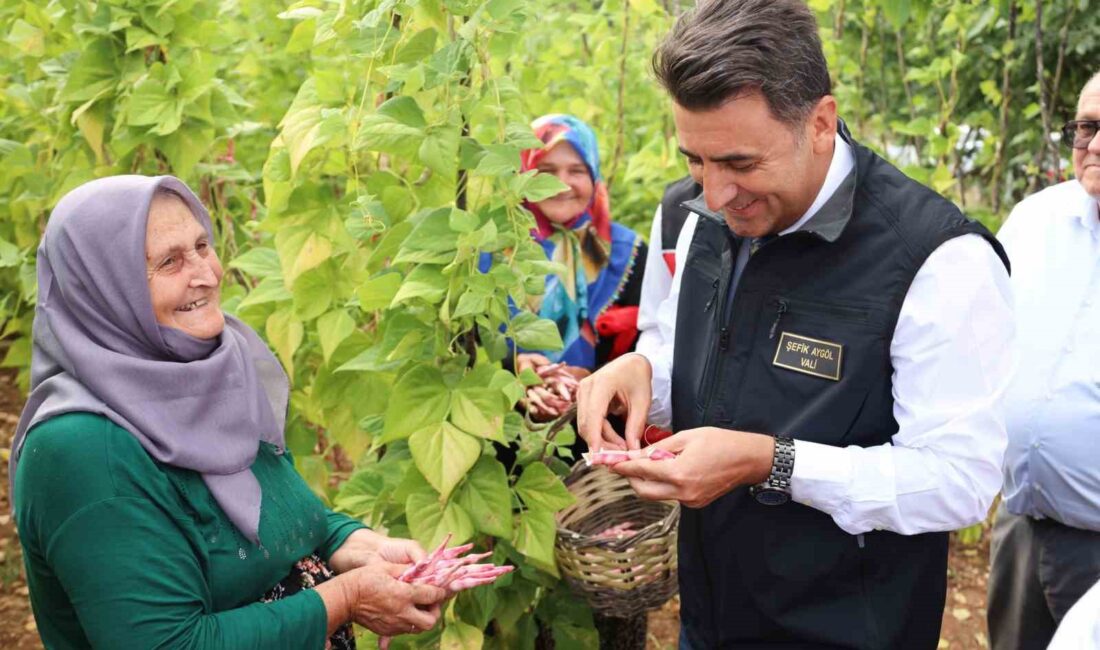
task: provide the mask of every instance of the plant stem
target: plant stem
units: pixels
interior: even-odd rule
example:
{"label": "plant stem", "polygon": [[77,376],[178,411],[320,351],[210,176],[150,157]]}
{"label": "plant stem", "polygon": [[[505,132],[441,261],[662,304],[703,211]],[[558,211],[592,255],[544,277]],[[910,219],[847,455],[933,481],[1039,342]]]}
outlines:
{"label": "plant stem", "polygon": [[1036,154],[1037,173],[1033,175],[1029,184],[1029,193],[1041,189],[1040,182],[1045,186],[1044,171],[1044,164],[1047,159],[1050,146],[1051,120],[1049,94],[1049,88],[1045,80],[1045,70],[1043,58],[1043,28],[1042,24],[1043,8],[1043,0],[1036,0],[1035,46],[1036,58],[1036,69],[1040,109],[1042,124],[1041,144]]}
{"label": "plant stem", "polygon": [[[1052,112],[1056,109],[1059,98],[1061,83],[1070,25],[1076,14],[1077,2],[1070,2],[1070,7],[1062,26],[1059,36],[1058,56],[1055,68],[1054,79],[1051,88]],[[1061,179],[1060,158],[1055,150],[1053,158],[1055,177],[1056,182]]]}
{"label": "plant stem", "polygon": [[1011,0],[1009,7],[1008,43],[1012,46],[1011,52],[1005,54],[1003,58],[999,128],[992,182],[992,207],[994,214],[1000,215],[1003,190],[1002,188],[1007,148],[1006,144],[1010,138],[1009,127],[1009,104],[1011,96],[1011,76],[1014,58],[1018,8],[1016,0]]}
{"label": "plant stem", "polygon": [[619,67],[619,80],[617,102],[617,122],[616,141],[612,161],[609,167],[609,172],[606,176],[606,188],[610,191],[617,173],[625,142],[625,102],[626,68],[628,45],[630,7],[629,0],[623,0],[622,30],[621,35],[622,40]]}

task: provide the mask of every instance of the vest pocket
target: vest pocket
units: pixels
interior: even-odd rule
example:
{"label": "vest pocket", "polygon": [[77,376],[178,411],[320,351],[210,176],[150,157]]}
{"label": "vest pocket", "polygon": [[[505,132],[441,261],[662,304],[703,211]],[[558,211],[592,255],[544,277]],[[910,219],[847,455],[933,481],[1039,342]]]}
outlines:
{"label": "vest pocket", "polygon": [[[675,366],[693,369],[688,373],[678,372],[677,377],[690,378],[691,389],[683,392],[692,397],[676,404],[675,409],[690,408],[696,419],[702,417],[708,391],[707,386],[717,360],[720,322],[724,307],[724,298],[721,294],[721,281],[723,270],[721,263],[722,255],[720,251],[713,254],[697,254],[689,256],[690,263],[683,267],[684,278],[682,287],[693,293],[687,296],[681,295],[677,319],[677,331],[692,331],[692,337],[677,336],[675,344]],[[690,364],[682,363],[682,359],[693,360]],[[674,384],[674,392],[679,387]]]}
{"label": "vest pocket", "polygon": [[881,379],[889,363],[883,322],[875,308],[862,305],[831,302],[788,295],[771,295],[763,299],[752,351],[739,397],[738,419],[747,429],[787,435],[799,439],[836,445],[844,441],[860,411],[876,378]]}

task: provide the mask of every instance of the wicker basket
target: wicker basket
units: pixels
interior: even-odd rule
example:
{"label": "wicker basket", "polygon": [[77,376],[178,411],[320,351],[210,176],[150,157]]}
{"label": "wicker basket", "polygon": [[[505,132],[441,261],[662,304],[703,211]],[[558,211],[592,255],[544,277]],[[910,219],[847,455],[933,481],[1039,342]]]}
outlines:
{"label": "wicker basket", "polygon": [[[572,589],[582,595],[597,613],[611,617],[628,618],[644,611],[658,608],[677,592],[677,533],[680,511],[678,504],[643,500],[636,496],[626,479],[602,467],[589,468],[579,461],[564,482],[577,499],[576,503],[558,514],[555,550],[558,565]],[[599,533],[624,522],[631,522],[634,533],[620,538],[595,537]]]}

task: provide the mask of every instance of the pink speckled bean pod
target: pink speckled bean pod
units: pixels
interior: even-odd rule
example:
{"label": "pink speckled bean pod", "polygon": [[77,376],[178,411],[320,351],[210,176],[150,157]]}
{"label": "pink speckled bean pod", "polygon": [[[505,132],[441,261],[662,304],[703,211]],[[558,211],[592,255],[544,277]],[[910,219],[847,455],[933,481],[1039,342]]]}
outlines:
{"label": "pink speckled bean pod", "polygon": [[[398,579],[404,582],[419,584],[430,584],[444,588],[451,594],[474,587],[491,583],[500,576],[512,571],[514,567],[489,564],[478,564],[477,562],[492,555],[491,552],[463,555],[473,548],[472,542],[449,549],[445,548],[453,535],[448,534],[437,548],[422,560],[412,565],[401,574]],[[378,649],[385,650],[389,648],[392,638],[384,636],[378,639]]]}
{"label": "pink speckled bean pod", "polygon": [[652,460],[668,460],[675,459],[678,455],[661,448],[649,448],[650,450],[647,455]]}

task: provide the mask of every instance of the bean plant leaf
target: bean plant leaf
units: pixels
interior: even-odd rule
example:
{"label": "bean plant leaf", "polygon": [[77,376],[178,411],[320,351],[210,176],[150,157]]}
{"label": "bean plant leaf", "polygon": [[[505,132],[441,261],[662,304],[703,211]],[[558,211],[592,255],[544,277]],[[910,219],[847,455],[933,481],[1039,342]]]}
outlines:
{"label": "bean plant leaf", "polygon": [[533,313],[524,311],[514,317],[511,324],[516,342],[520,347],[532,350],[561,350],[563,343],[557,325],[552,321],[540,318]]}
{"label": "bean plant leaf", "polygon": [[367,116],[362,119],[354,144],[357,149],[390,153],[404,157],[413,155],[425,136],[421,129],[408,125],[388,115],[375,113]]}
{"label": "bean plant leaf", "polygon": [[911,7],[910,4],[911,0],[883,0],[881,4],[883,12],[887,19],[895,29],[901,29],[909,19]]}
{"label": "bean plant leaf", "polygon": [[540,385],[544,383],[541,377],[531,368],[524,368],[517,376],[524,386],[528,387]]}
{"label": "bean plant leaf", "polygon": [[286,146],[289,157],[290,167],[292,175],[297,173],[302,162],[311,151],[325,144],[331,135],[331,131],[325,128],[324,123],[326,116],[321,105],[306,105],[291,108],[280,124],[282,139]]}
{"label": "bean plant leaf", "polygon": [[519,184],[519,190],[524,199],[534,202],[545,200],[569,189],[562,181],[552,174],[539,173],[535,175],[525,175],[514,177],[518,180],[523,179]]}
{"label": "bean plant leaf", "polygon": [[440,650],[481,650],[484,640],[484,633],[476,627],[457,620],[447,622],[443,630],[440,645]]}
{"label": "bean plant leaf", "polygon": [[295,315],[304,321],[312,321],[327,311],[331,306],[336,288],[334,275],[330,266],[321,266],[305,272],[296,280],[292,291]]}
{"label": "bean plant leaf", "polygon": [[383,350],[378,346],[372,346],[344,363],[336,369],[336,372],[360,371],[365,372],[388,372],[397,369],[403,362],[388,360]]}
{"label": "bean plant leaf", "polygon": [[450,392],[444,381],[442,373],[437,368],[426,366],[417,366],[402,376],[394,386],[385,417],[385,423],[379,443],[385,443],[409,437],[413,432],[442,424],[448,412],[450,401]]}
{"label": "bean plant leaf", "polygon": [[481,456],[457,493],[457,501],[472,518],[477,529],[484,533],[507,539],[511,538],[513,525],[512,500],[505,468],[500,462],[489,456]]}
{"label": "bean plant leaf", "polygon": [[431,131],[424,140],[419,150],[419,159],[434,172],[446,178],[454,177],[458,168],[458,155],[460,139],[458,129],[450,126],[445,126]]}
{"label": "bean plant leaf", "polygon": [[153,67],[145,78],[134,86],[127,105],[127,123],[136,126],[149,126],[152,133],[159,135],[166,135],[174,132],[181,126],[183,107],[171,89],[179,80],[178,72],[173,68],[158,64]]}
{"label": "bean plant leaf", "polygon": [[342,511],[360,519],[375,520],[379,510],[377,505],[386,498],[386,482],[382,475],[373,471],[374,465],[354,473],[350,478],[342,483],[334,500],[334,505]]}
{"label": "bean plant leaf", "polygon": [[170,135],[160,141],[159,146],[175,172],[184,175],[188,174],[209,150],[215,139],[215,129],[195,123],[184,123]]}
{"label": "bean plant leaf", "polygon": [[409,437],[409,446],[416,466],[433,487],[446,499],[452,491],[476,462],[480,454],[481,446],[477,439],[446,422],[420,429]]}
{"label": "bean plant leaf", "polygon": [[289,309],[280,309],[269,316],[266,323],[266,335],[285,367],[288,375],[294,377],[294,365],[293,361],[294,355],[304,339],[304,328],[302,324]]}
{"label": "bean plant leaf", "polygon": [[355,322],[342,308],[328,312],[318,319],[317,327],[324,358],[326,362],[330,359],[337,346],[347,338],[355,329]]}
{"label": "bean plant leaf", "polygon": [[459,318],[479,315],[485,313],[489,306],[491,299],[491,295],[471,289],[464,292],[460,298],[457,306],[452,314],[452,318]]}
{"label": "bean plant leaf", "polygon": [[528,507],[538,507],[552,512],[556,512],[573,504],[576,500],[564,485],[559,477],[542,463],[536,462],[524,467],[523,473],[516,484],[516,491]]}
{"label": "bean plant leaf", "polygon": [[539,508],[529,508],[520,515],[514,542],[515,548],[530,559],[538,566],[556,577],[558,575],[554,555],[554,544],[556,533],[556,526],[553,512]]}
{"label": "bean plant leaf", "polygon": [[402,243],[414,227],[409,221],[403,221],[390,228],[376,244],[367,261],[368,269],[372,272],[376,272],[382,268],[400,249]]}
{"label": "bean plant leaf", "polygon": [[412,262],[417,263],[433,263],[444,264],[453,261],[456,246],[455,235],[450,226],[451,209],[440,209],[423,216],[409,235],[402,243],[394,261],[398,263]]}
{"label": "bean plant leaf", "polygon": [[79,102],[90,100],[103,91],[113,88],[117,84],[118,71],[117,67],[122,60],[109,40],[100,38],[82,48],[78,58],[70,69],[60,96],[60,101]]}
{"label": "bean plant leaf", "polygon": [[274,249],[265,247],[256,247],[234,258],[228,265],[232,268],[239,269],[254,277],[265,278],[280,275],[281,271],[278,254]]}
{"label": "bean plant leaf", "polygon": [[455,426],[472,435],[503,443],[503,403],[500,392],[487,388],[462,388],[454,391],[452,395],[450,419]]}
{"label": "bean plant leaf", "polygon": [[476,214],[461,209],[455,208],[451,213],[449,217],[449,226],[454,232],[467,233],[472,232],[477,229],[480,220]]}
{"label": "bean plant leaf", "polygon": [[317,496],[327,503],[328,499],[328,490],[330,471],[323,458],[319,456],[296,456],[294,462],[295,466],[305,482]]}
{"label": "bean plant leaf", "polygon": [[455,611],[462,620],[469,621],[483,630],[493,617],[499,600],[498,589],[473,589],[461,592],[456,599]]}
{"label": "bean plant leaf", "polygon": [[20,265],[21,260],[21,255],[18,247],[0,237],[0,268],[12,267]]}
{"label": "bean plant leaf", "polygon": [[413,97],[405,96],[396,96],[386,101],[378,107],[377,113],[388,117],[401,124],[417,129],[421,129],[427,126],[423,112]]}
{"label": "bean plant leaf", "polygon": [[10,31],[5,40],[10,45],[21,51],[24,55],[35,58],[42,57],[45,53],[45,33],[40,29],[21,19],[16,19],[13,24]]}
{"label": "bean plant leaf", "polygon": [[438,33],[435,29],[429,28],[418,32],[408,39],[395,56],[395,63],[411,63],[418,62],[425,59],[431,55],[435,50]]}
{"label": "bean plant leaf", "polygon": [[435,491],[429,488],[415,491],[406,499],[406,517],[413,538],[426,548],[433,548],[439,545],[447,534],[451,534],[451,545],[460,544],[470,539],[475,531],[471,518],[459,504],[452,500],[445,503]]}
{"label": "bean plant leaf", "polygon": [[368,312],[386,308],[390,305],[401,286],[403,277],[398,273],[386,273],[361,284],[357,291],[360,309]]}
{"label": "bean plant leaf", "polygon": [[407,276],[394,296],[391,306],[397,306],[417,297],[430,303],[437,303],[443,299],[448,287],[448,278],[442,275],[438,266],[430,265],[420,265]]}
{"label": "bean plant leaf", "polygon": [[485,154],[478,163],[475,171],[480,174],[497,177],[509,176],[520,169],[520,149],[513,145],[489,145],[485,147]]}
{"label": "bean plant leaf", "polygon": [[281,231],[275,235],[275,243],[283,272],[284,279],[288,287],[293,288],[294,283],[298,276],[307,271],[318,266],[327,260],[332,255],[332,244],[330,240],[306,227],[300,227]]}
{"label": "bean plant leaf", "polygon": [[251,291],[248,294],[240,304],[239,308],[243,308],[256,305],[293,299],[293,295],[286,288],[281,276],[272,276],[264,279]]}

